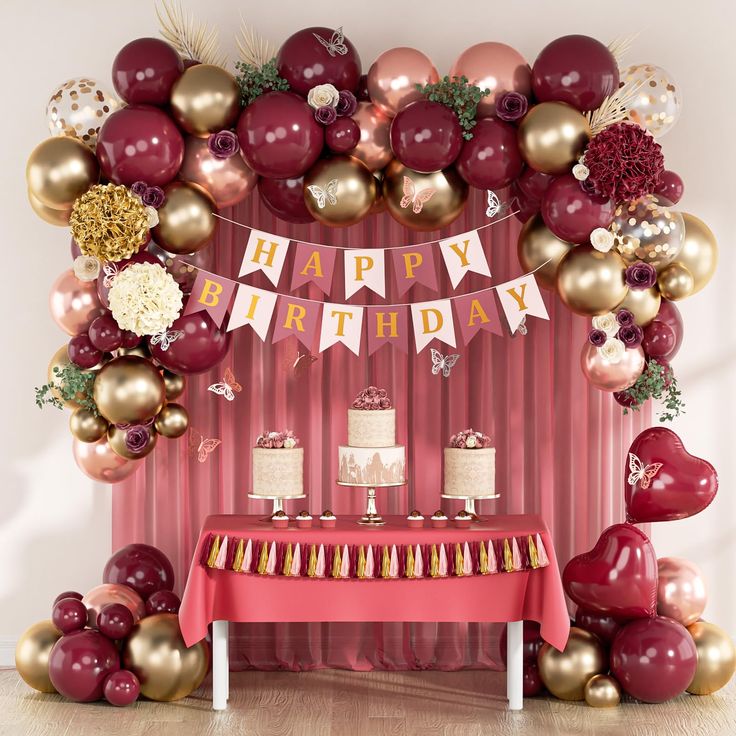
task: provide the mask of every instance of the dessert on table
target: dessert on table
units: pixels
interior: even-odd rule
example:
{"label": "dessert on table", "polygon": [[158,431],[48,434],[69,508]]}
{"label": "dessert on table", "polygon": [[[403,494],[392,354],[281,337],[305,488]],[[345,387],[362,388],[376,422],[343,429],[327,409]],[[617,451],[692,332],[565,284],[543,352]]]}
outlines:
{"label": "dessert on table", "polygon": [[289,520],[289,516],[282,510],[278,510],[271,518],[271,522],[273,527],[277,529],[283,529],[288,528]]}
{"label": "dessert on table", "polygon": [[414,510],[408,515],[407,519],[407,523],[408,527],[413,529],[422,528],[424,525],[424,517],[418,510]]}
{"label": "dessert on table", "polygon": [[471,514],[463,509],[458,512],[454,519],[455,527],[461,529],[466,529],[470,528],[471,522],[474,520]]}
{"label": "dessert on table", "polygon": [[325,510],[320,517],[320,523],[321,527],[326,528],[333,528],[336,526],[337,518],[334,513],[329,510]]}
{"label": "dessert on table", "polygon": [[296,526],[300,529],[311,528],[312,526],[313,517],[309,513],[309,512],[303,509],[295,518]]}
{"label": "dessert on table", "polygon": [[448,518],[441,509],[435,512],[432,516],[430,520],[431,524],[433,528],[443,528],[447,527],[448,522]]}

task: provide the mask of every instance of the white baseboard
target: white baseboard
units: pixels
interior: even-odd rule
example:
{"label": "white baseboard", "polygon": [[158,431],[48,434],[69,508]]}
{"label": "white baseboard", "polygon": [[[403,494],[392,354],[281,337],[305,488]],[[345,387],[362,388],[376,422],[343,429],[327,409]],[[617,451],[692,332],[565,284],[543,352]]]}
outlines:
{"label": "white baseboard", "polygon": [[0,637],[0,667],[15,667],[15,656],[16,640],[8,637]]}

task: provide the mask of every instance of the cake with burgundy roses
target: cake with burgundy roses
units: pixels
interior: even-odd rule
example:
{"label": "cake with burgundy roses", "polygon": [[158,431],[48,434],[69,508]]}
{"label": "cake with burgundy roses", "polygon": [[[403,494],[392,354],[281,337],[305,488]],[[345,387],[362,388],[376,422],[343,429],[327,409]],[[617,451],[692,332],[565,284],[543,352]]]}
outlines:
{"label": "cake with burgundy roses", "polygon": [[495,449],[489,436],[468,428],[450,437],[450,446],[444,449],[444,471],[443,494],[464,497],[492,496],[495,492]]}

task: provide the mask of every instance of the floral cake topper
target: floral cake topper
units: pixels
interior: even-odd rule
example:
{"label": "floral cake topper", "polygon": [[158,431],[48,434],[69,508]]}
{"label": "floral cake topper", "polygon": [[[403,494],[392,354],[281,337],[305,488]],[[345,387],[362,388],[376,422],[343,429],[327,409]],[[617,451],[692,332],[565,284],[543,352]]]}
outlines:
{"label": "floral cake topper", "polygon": [[256,447],[266,449],[293,449],[299,444],[299,440],[294,434],[292,430],[284,430],[280,432],[272,431],[265,431],[257,437],[256,443]]}
{"label": "floral cake topper", "polygon": [[369,386],[359,392],[352,404],[352,409],[369,410],[383,410],[393,408],[390,400],[385,389],[380,389],[374,386]]}
{"label": "floral cake topper", "polygon": [[457,449],[482,449],[492,447],[492,441],[490,437],[481,432],[477,432],[470,428],[453,435],[450,439],[450,447]]}

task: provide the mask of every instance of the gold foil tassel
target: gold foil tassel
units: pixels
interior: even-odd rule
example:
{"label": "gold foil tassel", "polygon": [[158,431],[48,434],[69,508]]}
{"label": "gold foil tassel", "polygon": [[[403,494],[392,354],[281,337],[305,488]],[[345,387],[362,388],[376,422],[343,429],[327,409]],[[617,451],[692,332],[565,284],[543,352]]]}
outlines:
{"label": "gold foil tassel", "polygon": [[313,543],[310,548],[308,566],[307,573],[308,577],[314,578],[316,574],[317,556],[316,547]]}
{"label": "gold foil tassel", "polygon": [[388,579],[390,576],[390,556],[388,547],[387,545],[383,547],[383,551],[381,567],[381,575],[384,579]]}
{"label": "gold foil tassel", "polygon": [[464,563],[462,549],[460,543],[456,543],[455,548],[455,576],[462,576],[463,574]]}
{"label": "gold foil tassel", "polygon": [[341,560],[341,555],[340,546],[336,545],[334,551],[332,569],[332,574],[331,572],[333,578],[340,578]]}
{"label": "gold foil tassel", "polygon": [[365,575],[366,559],[364,546],[360,544],[358,552],[357,571],[357,575],[359,579],[364,579]]}
{"label": "gold foil tassel", "polygon": [[415,560],[412,545],[407,545],[406,557],[405,574],[406,578],[415,578]]}
{"label": "gold foil tassel", "polygon": [[533,569],[537,569],[539,566],[539,561],[536,546],[531,535],[528,535],[528,548],[530,564]]}
{"label": "gold foil tassel", "polygon": [[503,565],[506,572],[512,572],[514,568],[513,567],[513,557],[509,543],[508,538],[504,538],[503,557]]}
{"label": "gold foil tassel", "polygon": [[257,573],[261,575],[265,575],[267,571],[268,559],[268,544],[265,540],[262,544],[259,560],[257,568]]}
{"label": "gold foil tassel", "polygon": [[430,573],[430,577],[437,578],[439,575],[439,557],[436,544],[433,544],[431,550]]}
{"label": "gold foil tassel", "polygon": [[219,552],[220,546],[220,536],[217,534],[212,545],[209,556],[207,562],[207,567],[214,568],[217,557]]}
{"label": "gold foil tassel", "polygon": [[486,575],[489,574],[488,565],[488,555],[484,543],[481,539],[479,553],[479,570],[482,575]]}
{"label": "gold foil tassel", "polygon": [[283,568],[282,568],[284,576],[290,576],[291,568],[293,558],[293,554],[292,545],[289,541],[284,557]]}
{"label": "gold foil tassel", "polygon": [[244,540],[240,539],[237,546],[236,551],[233,562],[232,569],[237,572],[241,571],[241,568],[244,556]]}

